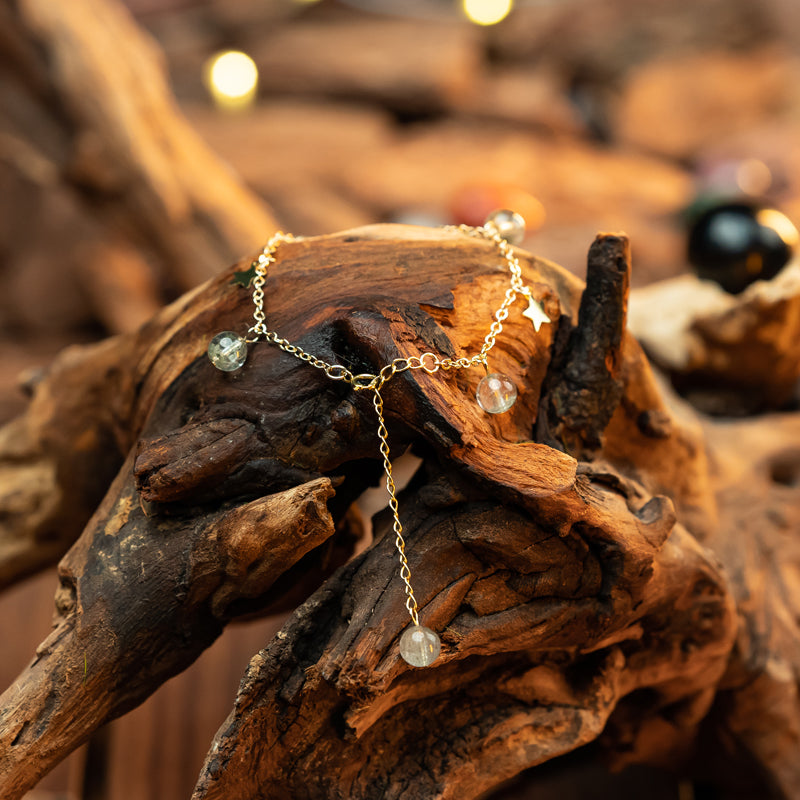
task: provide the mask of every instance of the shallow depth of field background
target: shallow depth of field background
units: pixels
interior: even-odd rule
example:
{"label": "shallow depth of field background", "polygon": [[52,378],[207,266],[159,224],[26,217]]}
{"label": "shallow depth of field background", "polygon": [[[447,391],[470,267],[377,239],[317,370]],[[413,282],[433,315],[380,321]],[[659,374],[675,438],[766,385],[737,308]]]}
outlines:
{"label": "shallow depth of field background", "polygon": [[[425,224],[478,223],[495,207],[517,208],[530,222],[526,248],[582,275],[588,246],[598,230],[625,230],[632,239],[635,287],[687,271],[685,213],[699,194],[742,195],[766,200],[800,223],[800,5],[792,0],[521,0],[497,25],[483,26],[469,20],[458,2],[446,0],[383,0],[296,2],[289,0],[127,0],[128,9],[161,47],[176,99],[192,126],[269,206],[285,230],[309,236],[387,220]],[[109,314],[95,274],[83,270],[74,255],[86,208],[60,184],[45,194],[16,162],[20,147],[6,136],[0,119],[0,421],[5,422],[25,408],[17,376],[34,374],[64,347],[117,333],[179,294],[180,281],[158,266],[130,281],[131,298],[116,298],[133,310],[124,321]],[[109,800],[188,797],[213,734],[226,715],[248,658],[270,637],[281,621],[269,620],[232,628],[188,672],[171,681],[143,706],[112,725],[106,736]],[[0,602],[0,682],[7,687],[48,631],[55,580],[53,570],[6,593]],[[233,49],[251,56],[259,79],[250,101],[231,101],[210,74],[215,56]],[[31,799],[78,798],[86,760],[79,752],[40,785]],[[676,797],[682,789],[667,777],[633,773],[615,780],[616,797]],[[538,778],[518,782],[497,798],[568,798],[542,768]],[[580,798],[604,797],[591,767],[576,760],[576,774],[587,774]]]}

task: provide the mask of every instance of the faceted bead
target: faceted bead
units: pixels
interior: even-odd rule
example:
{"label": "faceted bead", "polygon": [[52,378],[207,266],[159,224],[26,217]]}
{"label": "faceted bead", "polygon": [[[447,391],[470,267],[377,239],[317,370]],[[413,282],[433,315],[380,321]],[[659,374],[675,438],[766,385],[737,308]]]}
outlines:
{"label": "faceted bead", "polygon": [[213,337],[208,346],[208,357],[217,369],[228,372],[237,370],[244,364],[247,354],[246,340],[233,331],[224,331]]}
{"label": "faceted bead", "polygon": [[491,223],[497,230],[500,236],[512,245],[517,245],[521,244],[525,236],[525,221],[521,215],[508,209],[500,209],[491,213],[487,218],[485,224]]}
{"label": "faceted bead", "polygon": [[434,631],[424,626],[414,625],[405,630],[400,639],[400,652],[403,659],[412,666],[419,667],[424,667],[433,663],[440,654],[440,639]]}
{"label": "faceted bead", "polygon": [[476,396],[479,406],[488,413],[498,414],[508,411],[516,401],[517,391],[515,384],[508,376],[500,373],[491,373],[484,377],[478,385]]}

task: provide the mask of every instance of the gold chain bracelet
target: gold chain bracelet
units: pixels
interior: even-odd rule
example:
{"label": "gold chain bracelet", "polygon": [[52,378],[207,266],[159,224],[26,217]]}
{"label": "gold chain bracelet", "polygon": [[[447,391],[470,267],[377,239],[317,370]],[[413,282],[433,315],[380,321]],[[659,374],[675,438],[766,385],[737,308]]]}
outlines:
{"label": "gold chain bracelet", "polygon": [[276,261],[276,253],[281,244],[296,241],[294,236],[280,232],[274,234],[251,265],[252,277],[253,324],[244,337],[232,331],[224,331],[212,337],[207,353],[215,367],[226,372],[238,370],[245,362],[249,345],[265,340],[294,357],[322,371],[331,380],[347,382],[356,391],[371,391],[378,422],[377,432],[392,516],[395,541],[411,624],[400,637],[400,654],[408,664],[419,667],[431,665],[439,655],[441,644],[436,632],[420,624],[418,606],[411,583],[411,574],[405,551],[406,545],[400,518],[383,409],[382,386],[393,377],[408,370],[422,370],[428,373],[483,366],[487,373],[478,385],[476,396],[479,406],[488,413],[497,414],[508,411],[516,400],[517,390],[512,380],[502,373],[489,373],[487,358],[501,332],[511,306],[520,294],[528,300],[528,307],[522,314],[531,320],[536,331],[550,320],[523,281],[520,265],[512,247],[524,239],[525,223],[520,215],[508,210],[499,210],[492,213],[483,226],[446,226],[445,230],[458,232],[492,242],[506,263],[510,274],[510,284],[489,328],[480,351],[471,357],[443,358],[432,352],[394,359],[375,373],[354,373],[344,365],[331,363],[311,354],[267,327],[264,303],[264,290],[269,266]]}

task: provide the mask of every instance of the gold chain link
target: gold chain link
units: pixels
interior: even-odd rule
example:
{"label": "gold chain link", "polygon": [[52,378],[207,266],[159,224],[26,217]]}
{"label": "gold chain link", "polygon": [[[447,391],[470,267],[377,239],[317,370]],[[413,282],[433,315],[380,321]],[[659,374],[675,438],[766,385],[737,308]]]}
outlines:
{"label": "gold chain link", "polygon": [[387,490],[389,495],[389,504],[393,518],[393,531],[395,535],[395,546],[399,554],[400,566],[400,575],[405,587],[406,601],[406,607],[414,625],[419,625],[418,612],[418,606],[411,583],[411,575],[405,552],[405,541],[403,535],[403,528],[399,518],[399,509],[390,456],[390,449],[388,443],[388,431],[386,427],[383,412],[383,400],[379,388],[374,388],[373,402],[378,420],[378,434],[386,479]]}
{"label": "gold chain link", "polygon": [[506,292],[502,303],[493,315],[493,320],[479,352],[469,357],[454,358],[441,358],[431,351],[415,356],[397,358],[384,366],[376,373],[355,374],[343,365],[326,362],[267,328],[264,304],[264,287],[269,267],[276,259],[276,251],[281,244],[297,240],[290,234],[277,232],[269,240],[259,255],[251,264],[255,271],[253,283],[254,324],[248,329],[248,342],[256,342],[262,337],[285,352],[324,372],[329,379],[348,382],[357,391],[368,390],[373,392],[373,403],[378,419],[378,435],[393,521],[393,530],[400,563],[400,575],[405,585],[406,607],[414,625],[419,625],[418,607],[411,582],[411,574],[405,551],[405,543],[393,475],[387,429],[385,423],[381,390],[384,384],[395,375],[410,370],[422,370],[432,375],[440,370],[464,369],[487,364],[487,355],[492,349],[518,293],[531,298],[531,291],[523,282],[520,264],[511,247],[491,222],[484,226],[474,227],[465,225],[445,226],[444,230],[490,241],[494,244],[505,261],[510,273],[510,285]]}

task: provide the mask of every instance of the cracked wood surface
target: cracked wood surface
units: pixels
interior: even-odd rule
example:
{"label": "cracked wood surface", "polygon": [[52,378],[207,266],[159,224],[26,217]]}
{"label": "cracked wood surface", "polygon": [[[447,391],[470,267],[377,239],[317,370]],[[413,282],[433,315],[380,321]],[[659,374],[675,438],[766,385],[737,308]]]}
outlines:
{"label": "cracked wood surface", "polygon": [[[491,368],[510,374],[521,390],[519,402],[502,419],[483,414],[473,400],[480,371],[436,374],[408,371],[383,388],[393,454],[411,447],[424,461],[400,500],[422,621],[441,632],[444,654],[431,669],[413,670],[398,658],[397,642],[407,622],[388,520],[378,515],[375,542],[354,560],[351,504],[381,473],[371,398],[263,343],[253,346],[242,371],[223,375],[205,357],[206,342],[221,329],[245,330],[253,313],[249,293],[231,282],[231,269],[160,313],[138,332],[66,354],[37,388],[28,413],[3,431],[0,468],[25,462],[48,466],[57,503],[29,528],[19,496],[50,493],[31,484],[1,497],[0,564],[13,581],[14,560],[1,558],[10,541],[35,553],[42,531],[70,513],[72,547],[60,564],[56,627],[13,687],[0,698],[0,794],[15,799],[103,723],[133,707],[197,656],[232,618],[278,608],[298,607],[281,633],[252,663],[231,716],[216,737],[194,797],[474,797],[519,771],[601,737],[619,759],[678,764],[715,708],[720,687],[743,699],[735,680],[747,577],[735,584],[710,544],[724,519],[715,502],[721,479],[706,459],[705,435],[697,420],[663,394],[637,344],[626,332],[604,338],[614,358],[615,407],[593,427],[590,462],[534,440],[537,419],[558,381],[557,337],[587,341],[596,316],[578,316],[582,285],[560,268],[520,252],[524,278],[555,323],[537,334],[515,306],[491,355]],[[452,357],[477,351],[508,281],[493,247],[457,234],[402,226],[374,226],[282,245],[268,277],[269,326],[310,352],[358,372],[375,371],[393,358],[433,351]],[[739,740],[764,769],[792,787],[786,752],[757,747],[757,733],[738,720]],[[114,453],[94,472],[76,467],[104,453],[110,440]],[[81,405],[67,389],[83,381],[95,387]],[[767,625],[776,607],[769,599],[758,617]],[[106,494],[87,519],[99,486]],[[757,708],[767,694],[746,695]],[[785,661],[794,663],[787,631]]]}

